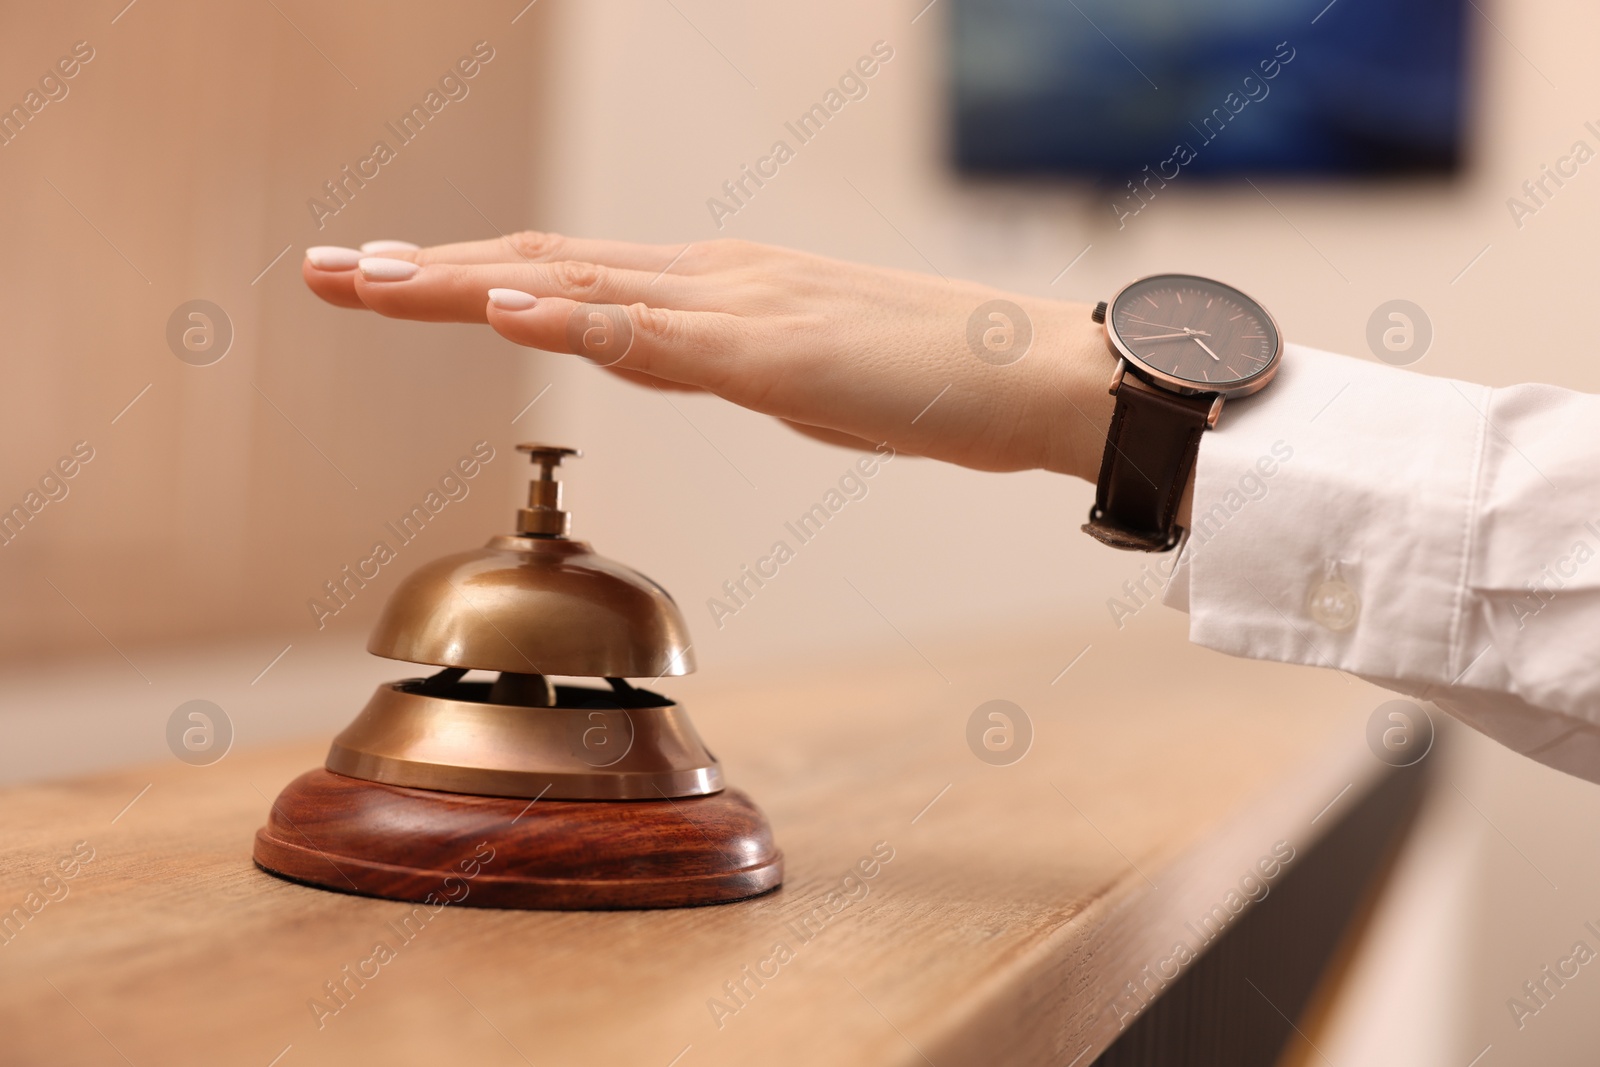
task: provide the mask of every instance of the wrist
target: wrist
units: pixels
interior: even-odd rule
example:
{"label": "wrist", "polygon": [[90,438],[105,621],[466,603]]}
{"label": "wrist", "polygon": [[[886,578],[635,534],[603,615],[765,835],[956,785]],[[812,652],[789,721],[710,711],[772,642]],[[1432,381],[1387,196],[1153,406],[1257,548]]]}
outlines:
{"label": "wrist", "polygon": [[1103,328],[1092,321],[1090,304],[1052,303],[1044,332],[1047,359],[1041,360],[1046,380],[1039,385],[1047,424],[1043,429],[1041,468],[1081,478],[1092,483],[1097,479],[1115,402],[1108,388],[1117,360],[1106,344]]}
{"label": "wrist", "polygon": [[[1052,400],[1051,426],[1046,430],[1043,469],[1078,477],[1092,484],[1098,481],[1115,404],[1109,385],[1118,359],[1106,342],[1104,328],[1090,319],[1090,305],[1065,302],[1053,305],[1048,327],[1055,343],[1046,362],[1049,375],[1047,398]],[[1195,468],[1190,467],[1178,511],[1178,523],[1186,528],[1190,525]]]}

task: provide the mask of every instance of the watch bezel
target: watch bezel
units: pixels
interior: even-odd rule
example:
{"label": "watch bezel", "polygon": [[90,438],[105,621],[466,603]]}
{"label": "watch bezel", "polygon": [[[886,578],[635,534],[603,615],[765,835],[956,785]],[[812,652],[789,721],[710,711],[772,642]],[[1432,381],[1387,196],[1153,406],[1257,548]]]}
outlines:
{"label": "watch bezel", "polygon": [[[1247,396],[1265,387],[1278,372],[1284,346],[1283,333],[1276,320],[1263,303],[1237,287],[1213,278],[1185,273],[1158,273],[1137,278],[1121,287],[1107,303],[1103,326],[1109,349],[1127,363],[1128,368],[1145,382],[1182,395],[1216,394],[1226,398]],[[1147,363],[1122,340],[1113,325],[1117,303],[1130,289],[1156,279],[1193,280],[1232,291],[1258,308],[1272,329],[1276,340],[1276,346],[1266,365],[1249,378],[1226,384],[1201,382],[1176,376],[1153,367]]]}

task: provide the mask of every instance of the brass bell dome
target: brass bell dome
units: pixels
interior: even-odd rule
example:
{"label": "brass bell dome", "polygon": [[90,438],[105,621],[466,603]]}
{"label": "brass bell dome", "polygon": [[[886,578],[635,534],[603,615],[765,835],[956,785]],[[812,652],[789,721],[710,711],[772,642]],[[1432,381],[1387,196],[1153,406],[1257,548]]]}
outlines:
{"label": "brass bell dome", "polygon": [[[388,601],[367,648],[379,656],[444,668],[436,674],[382,685],[356,719],[333,741],[325,767],[333,773],[390,785],[481,795],[574,800],[624,800],[703,796],[723,789],[720,770],[681,706],[661,695],[633,687],[626,679],[688,674],[694,669],[687,625],[670,595],[650,579],[570,538],[553,469],[576,450],[523,443],[537,469],[514,535],[494,537],[480,550],[445,557],[422,567],[403,581]],[[552,676],[606,678],[608,689],[552,684]],[[498,673],[493,682],[467,679],[472,670]]]}
{"label": "brass bell dome", "polygon": [[670,594],[647,576],[594,552],[588,544],[568,538],[570,518],[563,510],[554,470],[566,456],[581,455],[574,449],[523,443],[538,471],[529,488],[528,506],[519,510],[516,536],[495,536],[482,548],[437,559],[409,575],[391,595],[369,640],[368,651],[382,657],[443,667],[527,675],[611,678],[655,678],[691,673],[694,667],[687,625]]}

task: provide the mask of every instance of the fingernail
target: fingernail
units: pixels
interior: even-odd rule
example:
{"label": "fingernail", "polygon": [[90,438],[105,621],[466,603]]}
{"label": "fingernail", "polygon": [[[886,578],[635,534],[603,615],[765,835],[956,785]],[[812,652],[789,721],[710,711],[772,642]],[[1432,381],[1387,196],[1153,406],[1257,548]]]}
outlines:
{"label": "fingernail", "polygon": [[506,288],[492,288],[488,290],[488,299],[495,308],[511,311],[519,311],[533,308],[537,302],[537,297],[523,291]]}
{"label": "fingernail", "polygon": [[399,252],[419,251],[420,245],[405,241],[386,239],[364,242],[360,247],[360,251],[369,255]]}
{"label": "fingernail", "polygon": [[407,280],[414,276],[420,268],[417,264],[408,261],[379,257],[364,257],[359,260],[359,267],[365,279],[377,281],[400,281]]}
{"label": "fingernail", "polygon": [[306,249],[305,257],[315,268],[323,270],[349,270],[356,266],[361,257],[361,253],[354,249],[337,246],[314,246]]}

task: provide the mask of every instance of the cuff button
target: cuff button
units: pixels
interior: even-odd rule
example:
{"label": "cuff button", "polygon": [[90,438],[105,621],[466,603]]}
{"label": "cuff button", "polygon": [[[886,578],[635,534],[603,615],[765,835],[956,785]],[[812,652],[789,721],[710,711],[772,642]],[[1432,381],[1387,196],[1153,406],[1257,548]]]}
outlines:
{"label": "cuff button", "polygon": [[1314,620],[1327,629],[1338,632],[1350,629],[1356,623],[1360,610],[1360,601],[1354,589],[1341,577],[1323,578],[1311,587],[1307,597],[1307,610]]}

